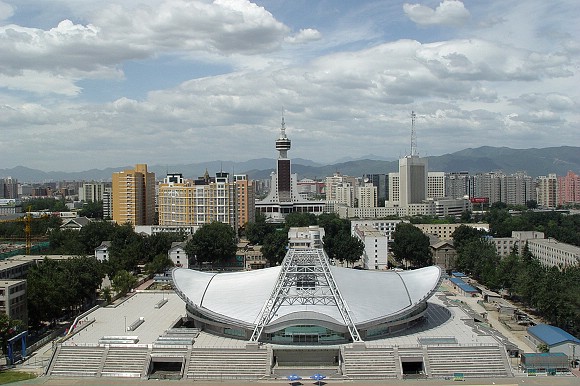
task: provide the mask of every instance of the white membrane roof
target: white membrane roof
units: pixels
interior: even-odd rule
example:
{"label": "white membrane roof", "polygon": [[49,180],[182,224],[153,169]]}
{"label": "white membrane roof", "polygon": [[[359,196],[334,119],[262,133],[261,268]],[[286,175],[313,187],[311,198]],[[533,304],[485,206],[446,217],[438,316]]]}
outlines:
{"label": "white membrane roof", "polygon": [[[361,324],[377,320],[388,319],[405,312],[430,297],[437,287],[441,276],[441,270],[436,265],[411,271],[398,272],[390,271],[369,271],[338,267],[331,267],[331,271],[339,291],[346,303],[355,324]],[[245,324],[255,324],[262,308],[271,295],[281,269],[279,266],[260,270],[229,273],[209,273],[180,268],[173,270],[174,283],[180,292],[203,313],[205,309],[214,314],[221,315],[230,320],[236,320]],[[336,324],[345,325],[337,306],[331,305],[294,304],[281,306],[269,324],[291,320],[295,314],[297,318],[303,320],[304,315],[320,315],[320,319],[330,321],[334,320]]]}

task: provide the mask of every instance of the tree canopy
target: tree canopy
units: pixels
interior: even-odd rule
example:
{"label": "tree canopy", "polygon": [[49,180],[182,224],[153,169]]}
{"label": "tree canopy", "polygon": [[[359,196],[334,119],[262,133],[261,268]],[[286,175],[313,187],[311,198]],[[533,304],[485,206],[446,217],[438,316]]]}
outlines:
{"label": "tree canopy", "polygon": [[103,219],[103,201],[91,201],[83,203],[82,208],[78,211],[78,215],[88,217],[88,218]]}
{"label": "tree canopy", "polygon": [[261,251],[264,258],[268,261],[271,266],[279,265],[282,261],[287,251],[288,245],[288,234],[286,230],[279,230],[269,234],[265,237],[263,247],[262,245]]}
{"label": "tree canopy", "polygon": [[82,309],[95,302],[96,296],[96,291],[101,284],[104,273],[101,264],[92,257],[79,257],[66,260],[56,260],[46,259],[41,263],[31,268],[27,275],[27,294],[30,324],[36,325],[43,321],[51,321],[76,310]]}
{"label": "tree canopy", "polygon": [[432,256],[429,239],[420,229],[409,223],[399,223],[393,233],[393,238],[392,251],[395,258],[399,263],[407,262],[414,267],[424,267],[432,264]]}
{"label": "tree canopy", "polygon": [[329,236],[325,235],[324,242],[324,246],[328,256],[341,262],[345,262],[352,265],[360,259],[364,251],[364,243],[358,238],[353,236],[348,232],[342,230],[334,236]]}
{"label": "tree canopy", "polygon": [[20,320],[11,319],[8,315],[3,312],[0,312],[0,344],[3,353],[7,353],[8,340],[12,337],[18,334],[21,329],[27,326],[23,326]]}
{"label": "tree canopy", "polygon": [[237,238],[234,230],[230,225],[219,222],[212,222],[201,227],[196,231],[186,245],[185,250],[188,256],[194,256],[199,264],[205,262],[215,264],[222,264],[227,261],[235,258],[237,247]]}

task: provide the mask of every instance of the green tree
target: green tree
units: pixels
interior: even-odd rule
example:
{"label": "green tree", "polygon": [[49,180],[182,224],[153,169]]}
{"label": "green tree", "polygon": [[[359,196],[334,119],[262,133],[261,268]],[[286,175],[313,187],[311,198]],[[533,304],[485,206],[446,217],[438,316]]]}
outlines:
{"label": "green tree", "polygon": [[306,227],[312,225],[317,225],[317,218],[315,214],[309,213],[302,213],[294,212],[288,214],[285,219],[286,228],[288,229],[291,227]]}
{"label": "green tree", "polygon": [[174,242],[181,242],[185,240],[185,235],[180,233],[168,232],[162,232],[147,236],[142,239],[142,240],[145,245],[145,252],[143,257],[142,262],[146,263],[151,262],[159,255],[165,255],[166,257],[168,251],[171,247]]}
{"label": "green tree", "polygon": [[152,275],[156,273],[161,273],[173,266],[173,263],[169,257],[165,254],[159,254],[155,256],[152,262],[146,264],[145,268],[147,275]]}
{"label": "green tree", "polygon": [[479,239],[485,234],[481,231],[473,227],[465,225],[461,225],[456,228],[452,235],[455,250],[459,253],[464,245],[474,240]]}
{"label": "green tree", "polygon": [[280,230],[269,234],[265,237],[263,245],[261,249],[262,254],[265,259],[269,262],[270,266],[280,265],[286,254],[288,246],[288,238],[286,230]]}
{"label": "green tree", "polygon": [[78,215],[96,219],[103,219],[103,201],[90,201],[83,203],[82,208],[78,211]]}
{"label": "green tree", "polygon": [[414,267],[422,267],[430,265],[432,262],[432,257],[429,239],[420,229],[409,223],[399,223],[393,233],[393,240],[392,251],[395,258],[398,262],[406,261]]}
{"label": "green tree", "polygon": [[31,211],[38,211],[47,210],[53,212],[58,212],[69,211],[69,210],[65,203],[64,199],[46,198],[33,198],[27,200],[22,203],[22,206],[26,208],[30,208]]}
{"label": "green tree", "polygon": [[244,228],[244,235],[248,240],[251,244],[258,245],[263,244],[264,239],[266,235],[275,231],[275,226],[266,222],[266,218],[264,214],[257,212],[256,214],[255,221],[247,223]]}
{"label": "green tree", "polygon": [[145,244],[143,241],[144,237],[135,233],[131,224],[124,224],[120,226],[116,226],[115,231],[111,238],[111,245],[109,249],[108,272],[112,278],[118,270],[134,271],[141,260],[143,259],[147,252]]}
{"label": "green tree", "polygon": [[342,232],[346,232],[350,233],[351,224],[350,220],[346,219],[341,219],[337,214],[333,213],[324,213],[319,216],[317,220],[320,227],[324,228],[325,232],[325,236],[331,238],[337,235]]}
{"label": "green tree", "polygon": [[339,261],[346,261],[348,267],[348,263],[352,265],[360,259],[363,254],[364,250],[364,243],[359,239],[346,232],[340,232],[337,236],[333,238],[333,255],[337,257]]}
{"label": "green tree", "polygon": [[185,249],[188,256],[195,257],[198,263],[206,262],[220,264],[235,258],[237,247],[237,238],[234,230],[230,225],[219,222],[212,222],[212,223],[204,225],[198,229],[187,243]]}
{"label": "green tree", "polygon": [[112,297],[112,290],[110,286],[105,286],[107,287],[102,288],[101,293],[102,298],[104,299],[107,304],[111,303]]}
{"label": "green tree", "polygon": [[7,353],[8,340],[12,337],[18,334],[23,327],[22,322],[19,320],[11,319],[8,315],[3,312],[0,312],[0,342],[3,353]]}
{"label": "green tree", "polygon": [[115,275],[112,280],[112,287],[114,291],[118,294],[123,295],[127,294],[130,290],[134,288],[137,282],[137,278],[129,272],[125,270],[120,270]]}
{"label": "green tree", "polygon": [[30,323],[36,325],[43,321],[51,321],[73,311],[87,308],[96,302],[96,291],[99,287],[104,275],[101,264],[91,257],[80,257],[60,261],[46,259],[41,263],[31,268],[27,275],[27,295]]}
{"label": "green tree", "polygon": [[38,325],[43,321],[52,321],[63,315],[67,306],[67,300],[70,299],[68,283],[70,279],[60,262],[53,260],[45,259],[43,262],[31,268],[27,274],[27,294],[29,321],[30,325]]}

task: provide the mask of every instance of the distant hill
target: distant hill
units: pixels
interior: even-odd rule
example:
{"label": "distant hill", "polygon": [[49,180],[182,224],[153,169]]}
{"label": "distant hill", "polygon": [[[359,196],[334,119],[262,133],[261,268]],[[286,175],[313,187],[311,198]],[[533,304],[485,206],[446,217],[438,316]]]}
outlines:
{"label": "distant hill", "polygon": [[[505,147],[485,147],[471,148],[444,155],[427,157],[430,171],[456,172],[463,171],[475,173],[501,170],[506,173],[524,171],[534,177],[551,173],[564,176],[569,169],[580,174],[580,147],[565,146],[536,149],[513,149]],[[275,159],[261,158],[243,162],[223,161],[215,161],[191,164],[171,165],[149,165],[149,169],[159,177],[164,176],[167,172],[181,173],[187,178],[193,178],[203,175],[206,169],[212,174],[220,170],[238,174],[246,173],[253,179],[267,179],[275,167]],[[364,174],[376,174],[394,172],[398,171],[398,161],[391,161],[370,159],[356,160],[326,165],[303,159],[292,159],[292,172],[298,174],[299,178],[319,178],[339,172],[345,175],[360,176]],[[132,165],[115,168],[93,169],[81,172],[46,172],[20,166],[9,169],[0,169],[0,177],[12,176],[22,182],[38,182],[68,180],[84,181],[93,180],[110,180],[113,172],[133,167]]]}

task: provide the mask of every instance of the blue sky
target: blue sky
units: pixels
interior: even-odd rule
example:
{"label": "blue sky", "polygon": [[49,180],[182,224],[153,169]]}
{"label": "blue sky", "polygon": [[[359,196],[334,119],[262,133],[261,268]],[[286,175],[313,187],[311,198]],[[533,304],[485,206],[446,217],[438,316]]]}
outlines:
{"label": "blue sky", "polygon": [[482,145],[526,148],[568,145],[579,146],[580,62],[580,4],[577,0],[553,1],[361,1],[134,0],[91,2],[75,0],[0,0],[0,169],[21,165],[44,170],[78,171],[143,163],[168,165],[217,160],[243,160],[276,156],[274,144],[283,110],[289,137],[294,143],[289,155],[321,162],[373,154],[394,158],[409,152],[411,110],[417,112],[417,141],[420,155],[439,155]]}

